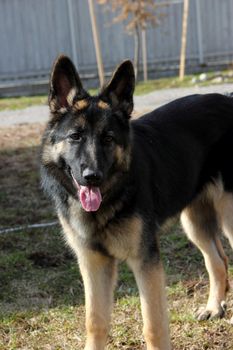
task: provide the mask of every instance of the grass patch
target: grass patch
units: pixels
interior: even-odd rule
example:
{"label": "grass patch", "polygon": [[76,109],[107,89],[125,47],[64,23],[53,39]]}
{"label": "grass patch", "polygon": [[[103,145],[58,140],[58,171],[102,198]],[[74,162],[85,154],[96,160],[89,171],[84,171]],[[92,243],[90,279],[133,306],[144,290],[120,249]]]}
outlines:
{"label": "grass patch", "polygon": [[[233,83],[233,71],[225,70],[220,73],[210,72],[206,73],[206,78],[204,81],[200,81],[199,78],[200,74],[188,75],[185,76],[183,81],[181,82],[178,77],[174,77],[162,78],[153,80],[149,80],[146,82],[138,82],[135,91],[135,95],[143,95],[151,92],[157,90],[169,88],[189,87],[196,86],[207,86],[213,84],[229,83]],[[0,98],[0,111],[6,110],[10,110],[23,109],[31,106],[38,105],[46,105],[48,99],[46,94],[41,96],[24,96],[20,97]],[[90,89],[89,91],[92,96],[98,93],[98,88],[96,89]],[[219,76],[223,79],[218,80]]]}
{"label": "grass patch", "polygon": [[5,110],[12,110],[23,109],[31,106],[38,105],[43,105],[47,104],[47,96],[43,95],[41,96],[30,96],[14,97],[4,98],[0,98],[0,111]]}
{"label": "grass patch", "polygon": [[151,92],[155,90],[159,90],[169,88],[193,87],[194,86],[206,86],[214,84],[233,83],[233,72],[230,70],[225,70],[221,72],[211,72],[205,73],[206,77],[204,80],[199,79],[200,74],[185,75],[183,82],[179,80],[179,77],[173,77],[163,78],[152,80],[145,82],[140,82],[137,84],[135,94],[138,95],[142,95]]}
{"label": "grass patch", "polygon": [[[0,235],[0,346],[0,350],[70,350],[83,348],[85,339],[85,318],[83,285],[76,260],[64,242],[59,226],[44,229],[30,230]],[[170,324],[173,350],[181,350],[232,349],[233,339],[232,326],[228,322],[233,310],[233,294],[231,290],[228,295],[228,311],[226,319],[198,323],[193,316],[194,308],[206,302],[208,291],[208,283],[202,258],[196,248],[191,245],[183,234],[180,225],[176,222],[161,235],[161,250],[167,276],[167,284],[168,304],[170,312]],[[38,157],[40,137],[43,130],[42,125],[31,125],[0,129],[0,174],[1,178],[0,191],[0,219],[2,227],[51,220],[55,218],[51,205],[41,192],[38,174]],[[119,269],[119,277],[115,294],[115,303],[112,319],[112,325],[107,350],[139,350],[145,346],[142,334],[142,324],[138,291],[132,274],[126,265],[122,264]],[[227,253],[232,264],[232,253],[227,247]],[[233,276],[233,266],[230,265],[230,280]]]}

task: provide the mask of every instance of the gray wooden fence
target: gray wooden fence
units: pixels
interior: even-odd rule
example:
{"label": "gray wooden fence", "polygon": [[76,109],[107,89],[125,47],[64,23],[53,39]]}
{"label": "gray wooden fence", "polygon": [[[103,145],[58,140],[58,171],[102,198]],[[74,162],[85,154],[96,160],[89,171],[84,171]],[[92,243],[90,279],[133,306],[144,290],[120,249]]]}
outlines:
{"label": "gray wooden fence", "polygon": [[[0,0],[0,84],[22,85],[22,82],[32,81],[31,88],[35,81],[47,81],[52,62],[59,53],[65,53],[74,59],[82,75],[87,78],[96,76],[97,72],[96,61],[87,1],[83,0]],[[215,65],[228,64],[233,61],[233,0],[190,0],[190,14],[188,27],[187,64],[188,69],[195,69],[201,65]],[[169,0],[170,6],[161,7],[160,11],[163,15],[159,26],[147,29],[147,52],[150,76],[159,75],[163,72],[174,71],[178,66],[179,60],[182,17],[182,0]],[[105,72],[109,72],[122,60],[126,58],[133,58],[133,37],[127,34],[122,23],[112,24],[113,14],[95,3],[96,12]],[[159,0],[156,2],[164,2],[164,0]]]}

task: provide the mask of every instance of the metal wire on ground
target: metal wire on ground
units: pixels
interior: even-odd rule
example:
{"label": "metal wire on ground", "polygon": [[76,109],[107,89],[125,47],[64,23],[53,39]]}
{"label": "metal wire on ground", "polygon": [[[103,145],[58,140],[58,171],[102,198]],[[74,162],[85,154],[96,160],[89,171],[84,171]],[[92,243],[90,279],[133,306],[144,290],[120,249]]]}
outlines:
{"label": "metal wire on ground", "polygon": [[54,222],[44,223],[37,224],[25,225],[19,226],[11,228],[6,228],[0,229],[0,234],[2,234],[14,232],[18,231],[31,229],[42,228],[47,227],[54,226],[58,225],[58,221],[52,221]]}

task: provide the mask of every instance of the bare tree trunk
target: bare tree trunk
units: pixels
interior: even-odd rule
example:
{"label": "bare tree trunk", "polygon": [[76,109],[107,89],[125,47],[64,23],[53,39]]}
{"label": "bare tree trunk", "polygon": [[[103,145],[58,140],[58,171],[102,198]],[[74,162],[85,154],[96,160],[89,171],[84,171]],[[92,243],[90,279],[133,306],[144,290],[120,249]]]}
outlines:
{"label": "bare tree trunk", "polygon": [[189,8],[189,0],[184,0],[183,11],[183,17],[182,32],[181,47],[180,60],[180,64],[179,79],[182,81],[184,79],[185,69],[186,51],[187,35],[188,16]]}
{"label": "bare tree trunk", "polygon": [[140,50],[140,30],[139,25],[136,25],[134,33],[134,59],[135,75],[136,81],[138,77],[139,66]]}
{"label": "bare tree trunk", "polygon": [[96,57],[98,70],[99,79],[100,81],[100,85],[103,86],[104,84],[104,72],[102,56],[100,45],[99,36],[98,30],[96,22],[96,18],[95,13],[93,0],[88,0],[90,16],[91,18],[91,23],[92,27],[93,37],[95,48]]}

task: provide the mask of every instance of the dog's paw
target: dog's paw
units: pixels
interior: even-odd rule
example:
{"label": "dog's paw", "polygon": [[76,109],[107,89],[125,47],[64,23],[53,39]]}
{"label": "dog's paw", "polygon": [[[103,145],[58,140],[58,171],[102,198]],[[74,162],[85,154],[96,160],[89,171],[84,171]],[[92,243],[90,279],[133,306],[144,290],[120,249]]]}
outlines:
{"label": "dog's paw", "polygon": [[215,307],[214,308],[210,308],[207,306],[203,306],[198,309],[195,313],[195,317],[196,317],[198,321],[202,321],[212,319],[218,318],[222,318],[225,314],[227,306],[225,301],[223,301]]}

